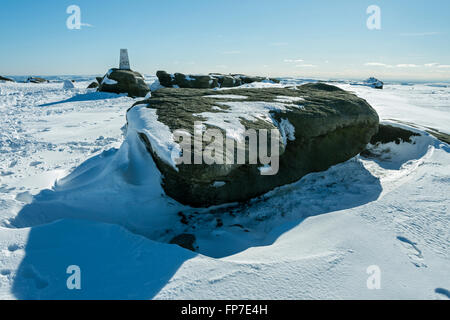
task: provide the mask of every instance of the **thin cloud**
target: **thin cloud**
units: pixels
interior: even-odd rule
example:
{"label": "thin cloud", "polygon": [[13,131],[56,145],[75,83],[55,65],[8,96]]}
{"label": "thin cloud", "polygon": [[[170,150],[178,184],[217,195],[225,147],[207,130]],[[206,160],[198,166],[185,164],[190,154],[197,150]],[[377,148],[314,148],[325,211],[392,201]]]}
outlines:
{"label": "thin cloud", "polygon": [[434,67],[439,65],[439,63],[428,63],[423,66],[430,67]]}
{"label": "thin cloud", "polygon": [[285,59],[284,62],[287,63],[299,63],[305,61],[302,59]]}
{"label": "thin cloud", "polygon": [[296,67],[301,68],[315,68],[316,66],[317,65],[307,64],[299,64],[301,65],[296,65]]}
{"label": "thin cloud", "polygon": [[450,65],[439,65],[438,68],[446,68],[444,69],[450,68]]}
{"label": "thin cloud", "polygon": [[383,67],[387,67],[388,65],[383,63],[375,62],[369,62],[364,64],[366,65],[364,66],[372,66]]}
{"label": "thin cloud", "polygon": [[413,64],[399,64],[395,67],[402,68],[414,68],[418,67],[417,65]]}

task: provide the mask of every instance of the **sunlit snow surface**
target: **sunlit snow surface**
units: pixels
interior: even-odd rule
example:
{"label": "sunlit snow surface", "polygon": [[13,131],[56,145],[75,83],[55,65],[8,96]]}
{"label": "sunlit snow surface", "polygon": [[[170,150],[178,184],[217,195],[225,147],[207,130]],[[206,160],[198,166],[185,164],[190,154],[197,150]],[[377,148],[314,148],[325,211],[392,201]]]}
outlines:
{"label": "sunlit snow surface", "polygon": [[[366,99],[379,113],[382,119],[396,125],[414,124],[421,136],[414,138],[416,144],[384,145],[376,150],[385,152],[377,159],[358,157],[323,172],[309,175],[298,182],[275,190],[249,203],[198,210],[183,206],[164,195],[159,172],[133,130],[123,130],[126,111],[136,100],[127,97],[85,89],[95,77],[85,77],[74,83],[75,89],[65,90],[60,78],[49,84],[0,83],[0,299],[213,299],[217,298],[232,299],[342,299],[447,299],[450,288],[450,147],[420,130],[428,127],[450,133],[450,87],[444,84],[387,84],[384,91],[341,83],[333,83]],[[166,243],[181,233],[196,234],[198,251],[194,253]],[[66,268],[71,265],[79,265],[82,272],[82,290],[68,290]],[[374,265],[381,269],[381,290],[369,290],[367,268]],[[302,84],[302,79],[288,79],[290,84]],[[264,83],[245,87],[278,86]],[[146,77],[150,85],[155,77]]]}

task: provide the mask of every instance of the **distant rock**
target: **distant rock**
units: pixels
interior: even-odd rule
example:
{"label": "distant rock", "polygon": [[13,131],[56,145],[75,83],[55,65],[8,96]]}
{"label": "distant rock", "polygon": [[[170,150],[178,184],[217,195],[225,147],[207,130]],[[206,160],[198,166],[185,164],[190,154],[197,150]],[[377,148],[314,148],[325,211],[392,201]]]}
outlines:
{"label": "distant rock", "polygon": [[365,81],[365,82],[367,85],[373,87],[371,88],[379,89],[383,89],[384,85],[385,84],[381,81],[373,77],[370,78]]}
{"label": "distant rock", "polygon": [[[331,166],[348,160],[365,150],[366,146],[378,130],[379,118],[375,110],[364,100],[351,93],[330,85],[320,83],[288,88],[271,88],[257,89],[239,88],[213,91],[206,89],[161,89],[153,93],[150,99],[135,104],[127,113],[128,129],[135,131],[154,160],[163,177],[162,186],[167,194],[181,203],[195,207],[204,207],[248,200],[261,195],[277,187],[295,182],[309,173],[327,170]],[[175,130],[183,130],[193,136],[195,131],[194,126],[199,121],[204,130],[217,127],[225,138],[227,135],[242,141],[241,135],[243,131],[250,129],[260,132],[275,130],[281,137],[279,144],[279,171],[274,175],[262,175],[267,168],[259,159],[256,163],[239,164],[234,160],[227,164],[180,164],[173,161],[178,145],[171,139]],[[245,144],[238,150],[244,150],[248,156],[249,146]],[[202,155],[207,147],[205,143],[202,148]],[[218,153],[221,158],[225,155]]]}
{"label": "distant rock", "polygon": [[130,70],[122,70],[115,68],[113,68],[104,76],[100,82],[99,86],[98,91],[105,92],[110,92],[119,94],[122,93],[127,93],[131,97],[145,97],[150,90],[143,77],[140,73]]}
{"label": "distant rock", "polygon": [[157,75],[160,85],[164,86],[165,87],[172,87],[174,84],[175,86],[175,80],[174,76],[164,71],[157,71],[156,75]]}
{"label": "distant rock", "polygon": [[95,81],[91,83],[88,87],[88,89],[98,88],[99,87],[99,83]]}
{"label": "distant rock", "polygon": [[243,84],[266,81],[275,83],[279,83],[280,81],[274,78],[258,77],[254,77],[238,74],[232,75],[228,75],[217,73],[212,73],[208,75],[187,75],[180,73],[170,74],[164,71],[158,71],[156,75],[157,75],[160,84],[165,87],[174,88],[208,89],[222,87],[226,88],[237,87]]}
{"label": "distant rock", "polygon": [[29,77],[26,82],[29,83],[47,83],[50,82],[46,79],[38,77]]}
{"label": "distant rock", "polygon": [[181,247],[191,251],[195,251],[195,247],[194,247],[196,239],[194,235],[190,234],[182,234],[173,238],[170,242],[170,244],[175,244],[180,246]]}
{"label": "distant rock", "polygon": [[9,82],[16,82],[12,79],[0,76],[0,81]]}
{"label": "distant rock", "polygon": [[70,80],[65,80],[63,84],[63,89],[66,90],[74,89],[75,87],[72,81]]}

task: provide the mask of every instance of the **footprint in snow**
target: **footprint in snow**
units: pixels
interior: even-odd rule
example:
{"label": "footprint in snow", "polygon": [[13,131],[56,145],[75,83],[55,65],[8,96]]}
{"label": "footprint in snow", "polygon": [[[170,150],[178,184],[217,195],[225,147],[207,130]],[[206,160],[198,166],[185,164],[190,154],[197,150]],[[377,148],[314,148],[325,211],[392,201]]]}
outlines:
{"label": "footprint in snow", "polygon": [[34,167],[35,167],[43,163],[42,161],[34,161],[33,163],[32,161],[29,165],[29,166]]}
{"label": "footprint in snow", "polygon": [[450,291],[443,288],[436,288],[435,291],[435,293],[442,295],[448,298],[449,300],[450,298]]}
{"label": "footprint in snow", "polygon": [[413,264],[414,265],[419,268],[423,267],[427,268],[427,265],[423,263],[424,258],[421,250],[418,248],[417,243],[414,242],[405,237],[399,236],[396,238],[402,243],[403,247],[407,250],[407,254]]}

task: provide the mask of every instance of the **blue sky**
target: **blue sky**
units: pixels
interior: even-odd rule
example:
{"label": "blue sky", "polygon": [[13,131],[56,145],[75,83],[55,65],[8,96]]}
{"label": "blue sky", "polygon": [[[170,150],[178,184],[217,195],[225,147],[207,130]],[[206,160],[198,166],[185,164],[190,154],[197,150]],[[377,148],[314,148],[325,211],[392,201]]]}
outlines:
{"label": "blue sky", "polygon": [[[222,1],[200,0],[126,0],[69,0],[2,0],[0,15],[0,75],[100,74],[118,64],[119,48],[128,48],[133,69],[150,75],[161,69],[171,72],[184,72],[205,73],[209,72],[242,73],[277,76],[295,76],[325,78],[365,78],[372,75],[385,79],[445,80],[450,78],[450,0],[421,1],[389,0],[321,0],[230,0]],[[69,5],[79,5],[82,23],[91,25],[70,31],[66,26],[67,15],[66,10]],[[370,5],[378,5],[381,10],[381,30],[369,30],[365,24],[369,16],[366,11]]]}

